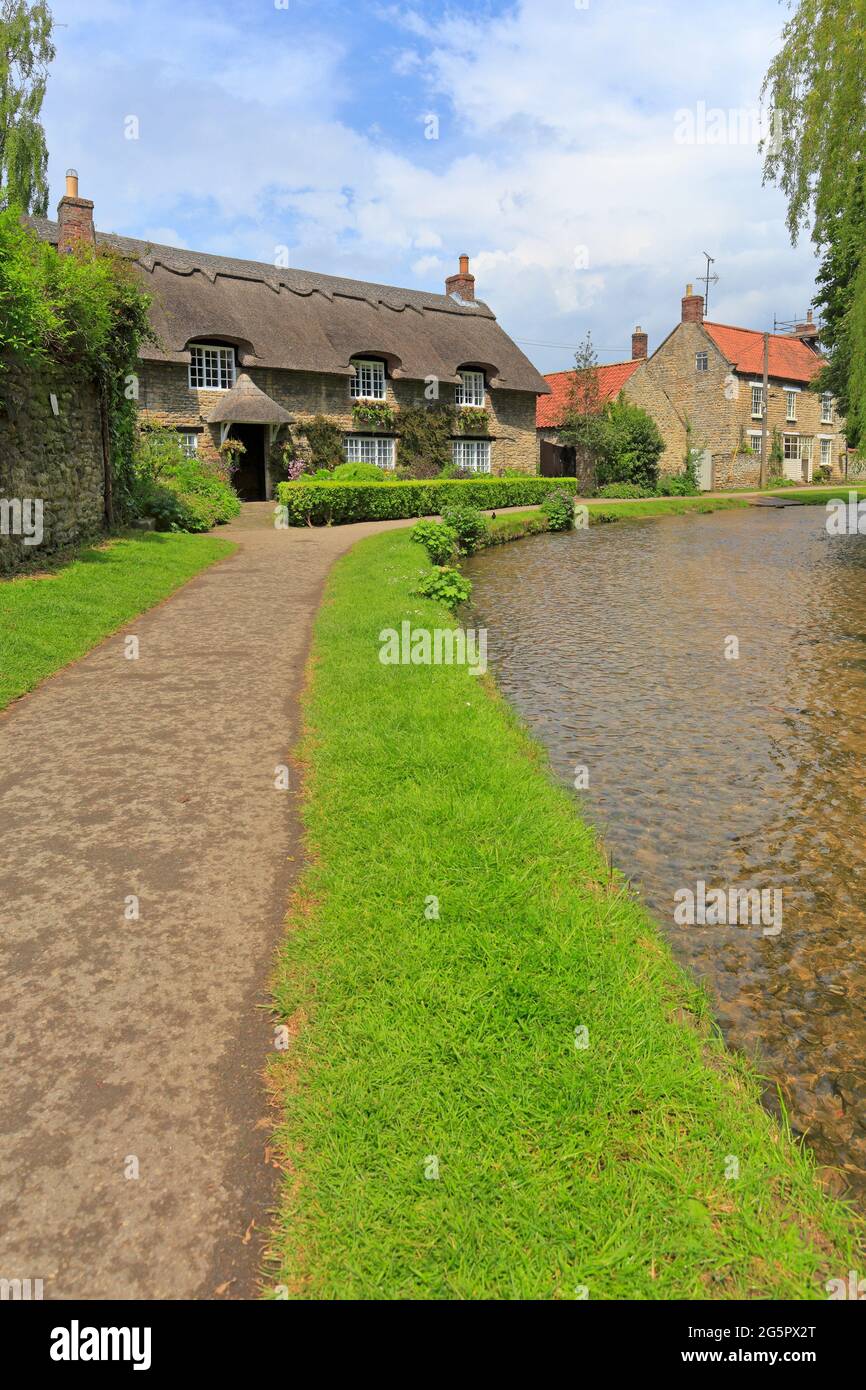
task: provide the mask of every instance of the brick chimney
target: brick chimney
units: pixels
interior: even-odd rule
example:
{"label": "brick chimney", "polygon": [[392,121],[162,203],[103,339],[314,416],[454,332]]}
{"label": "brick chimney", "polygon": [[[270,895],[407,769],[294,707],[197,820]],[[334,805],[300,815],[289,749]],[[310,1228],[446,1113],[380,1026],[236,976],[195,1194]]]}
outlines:
{"label": "brick chimney", "polygon": [[475,279],[469,270],[469,258],[466,253],[459,256],[459,272],[446,278],[445,285],[445,291],[448,296],[455,296],[465,302],[475,302]]}
{"label": "brick chimney", "polygon": [[95,244],[95,234],[93,216],[94,202],[78,197],[78,175],[74,169],[68,169],[66,175],[66,191],[58,206],[58,251],[62,254],[68,253],[83,243],[91,245]]}
{"label": "brick chimney", "polygon": [[638,360],[647,358],[648,354],[648,337],[647,333],[643,331],[640,325],[638,325],[632,335],[632,360]]}
{"label": "brick chimney", "polygon": [[796,336],[808,345],[817,345],[817,341],[820,331],[813,321],[813,312],[811,309],[807,311],[806,322],[796,324],[792,336]]}
{"label": "brick chimney", "polygon": [[681,319],[683,323],[703,323],[704,305],[703,295],[694,294],[692,285],[688,284],[686,288],[686,294],[681,301],[682,309]]}

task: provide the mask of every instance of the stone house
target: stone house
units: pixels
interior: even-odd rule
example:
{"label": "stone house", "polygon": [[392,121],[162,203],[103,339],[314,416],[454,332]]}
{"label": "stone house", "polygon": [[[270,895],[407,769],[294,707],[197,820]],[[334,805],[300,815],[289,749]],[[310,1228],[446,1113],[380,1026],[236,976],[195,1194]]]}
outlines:
{"label": "stone house", "polygon": [[[681,304],[681,321],[649,357],[646,335],[638,328],[632,339],[633,363],[615,364],[617,370],[629,369],[621,387],[627,399],[641,406],[654,418],[666,445],[659,468],[665,474],[681,473],[688,449],[699,451],[698,474],[704,490],[757,486],[760,480],[763,403],[763,333],[704,320],[704,299],[688,286]],[[767,448],[779,448],[782,460],[768,459],[768,475],[783,474],[793,482],[811,481],[818,467],[828,467],[833,478],[847,476],[847,453],[843,422],[832,398],[810,389],[824,361],[817,348],[818,331],[810,316],[791,333],[768,336]],[[548,400],[539,403],[537,417],[551,430]],[[551,377],[553,400],[558,392]]]}
{"label": "stone house", "polygon": [[217,462],[221,443],[229,436],[241,439],[246,447],[234,483],[245,500],[272,497],[277,451],[289,428],[323,414],[343,431],[345,457],[393,468],[400,460],[400,409],[440,400],[458,406],[459,415],[451,443],[453,462],[478,473],[537,472],[536,399],[551,388],[499,325],[490,307],[475,298],[475,281],[465,254],[441,294],[398,288],[163,246],[94,230],[93,202],[79,197],[77,175],[70,170],[56,220],[29,218],[39,235],[62,249],[84,242],[110,245],[134,260],[152,302],[151,319],[158,343],[143,347],[137,394],[141,420],[177,430],[187,453]]}

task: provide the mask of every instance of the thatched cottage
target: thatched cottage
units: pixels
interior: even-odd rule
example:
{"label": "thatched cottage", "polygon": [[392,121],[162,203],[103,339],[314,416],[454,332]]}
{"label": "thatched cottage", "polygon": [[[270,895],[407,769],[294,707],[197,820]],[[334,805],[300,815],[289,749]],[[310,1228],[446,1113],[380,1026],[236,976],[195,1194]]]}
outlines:
{"label": "thatched cottage", "polygon": [[143,348],[137,398],[143,420],[176,429],[187,452],[216,461],[220,445],[230,434],[246,446],[234,483],[245,500],[272,496],[274,448],[291,425],[323,414],[343,431],[345,458],[394,467],[400,459],[400,408],[437,400],[453,403],[459,411],[451,444],[453,462],[477,472],[537,471],[536,398],[550,390],[545,381],[499,325],[490,307],[475,298],[475,282],[465,255],[441,293],[404,289],[153,244],[95,230],[92,201],[79,197],[77,175],[70,170],[56,220],[30,218],[39,235],[64,250],[82,242],[111,245],[135,261],[152,302],[151,318],[159,344]]}

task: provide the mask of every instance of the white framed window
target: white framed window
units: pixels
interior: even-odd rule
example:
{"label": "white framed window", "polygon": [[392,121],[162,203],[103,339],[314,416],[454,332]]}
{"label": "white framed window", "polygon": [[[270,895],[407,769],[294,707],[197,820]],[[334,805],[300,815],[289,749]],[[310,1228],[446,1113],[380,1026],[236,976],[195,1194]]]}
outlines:
{"label": "white framed window", "polygon": [[800,436],[795,434],[789,434],[785,433],[783,437],[783,456],[785,460],[794,461],[799,461],[801,457],[800,446]]}
{"label": "white framed window", "polygon": [[763,414],[763,385],[753,383],[751,387],[752,402],[751,407],[751,412],[752,418],[762,418]]}
{"label": "white framed window", "polygon": [[794,389],[786,388],[785,392],[786,402],[786,419],[789,421],[796,421],[797,417],[797,401],[798,391]]}
{"label": "white framed window", "polygon": [[821,394],[821,423],[830,424],[833,422],[833,418],[832,393],[827,392]]}
{"label": "white framed window", "polygon": [[698,351],[695,356],[695,370],[700,373],[708,371],[708,351]]}
{"label": "white framed window", "polygon": [[345,453],[347,462],[359,462],[372,463],[384,469],[392,469],[395,465],[395,440],[390,437],[348,435],[345,440]]}
{"label": "white framed window", "polygon": [[755,454],[759,456],[761,455],[762,447],[762,434],[759,432],[751,432],[748,437],[749,443]]}
{"label": "white framed window", "polygon": [[190,346],[189,385],[192,389],[228,390],[233,387],[235,379],[235,351],[233,347],[203,344],[194,344]]}
{"label": "white framed window", "polygon": [[357,359],[353,361],[355,373],[350,382],[350,395],[354,399],[384,400],[386,396],[384,363],[375,360]]}
{"label": "white framed window", "polygon": [[178,431],[178,439],[183,453],[186,458],[196,458],[198,450],[198,432]]}
{"label": "white framed window", "polygon": [[832,467],[832,439],[823,437],[820,440],[820,465],[823,467]]}
{"label": "white framed window", "polygon": [[455,465],[464,468],[480,473],[490,473],[490,441],[462,439],[452,441],[452,460]]}
{"label": "white framed window", "polygon": [[485,380],[483,371],[460,371],[460,382],[455,388],[455,403],[460,406],[477,407],[483,408],[485,401]]}

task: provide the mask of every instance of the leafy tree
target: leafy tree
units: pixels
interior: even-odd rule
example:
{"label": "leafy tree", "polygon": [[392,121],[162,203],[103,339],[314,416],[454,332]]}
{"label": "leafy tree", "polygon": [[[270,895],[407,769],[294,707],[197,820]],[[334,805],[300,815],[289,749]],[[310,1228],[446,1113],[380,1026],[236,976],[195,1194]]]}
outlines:
{"label": "leafy tree", "polygon": [[601,415],[602,410],[598,372],[598,359],[592,343],[591,333],[587,332],[586,336],[575,352],[575,365],[570,394],[570,405],[559,431],[559,443],[595,453],[600,449],[602,432]]}
{"label": "leafy tree", "polygon": [[647,489],[655,489],[658,481],[658,463],[664,448],[664,441],[652,417],[640,407],[628,401],[622,391],[616,400],[607,404],[601,418],[602,434],[597,466],[597,480],[600,487],[613,483],[631,483]]}
{"label": "leafy tree", "polygon": [[855,327],[866,322],[866,276],[859,274],[866,219],[864,215],[863,169],[866,162],[866,9],[863,0],[800,0],[783,31],[783,46],[770,65],[763,87],[772,107],[772,136],[764,142],[764,179],[777,182],[788,198],[788,226],[793,242],[811,219],[813,240],[822,255],[817,303],[822,311],[822,343],[830,357],[830,367],[818,383],[819,389],[832,390],[850,417],[849,441],[855,442],[863,406],[854,386],[866,380],[866,332]]}
{"label": "leafy tree", "polygon": [[45,216],[48,204],[47,149],[40,115],[47,81],[48,67],[56,54],[52,40],[53,16],[44,0],[29,5],[26,0],[0,0],[0,185],[4,202],[18,204],[25,211]]}

